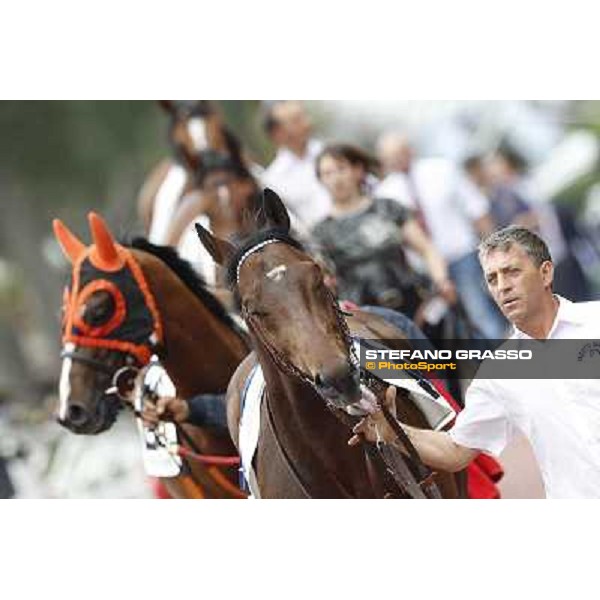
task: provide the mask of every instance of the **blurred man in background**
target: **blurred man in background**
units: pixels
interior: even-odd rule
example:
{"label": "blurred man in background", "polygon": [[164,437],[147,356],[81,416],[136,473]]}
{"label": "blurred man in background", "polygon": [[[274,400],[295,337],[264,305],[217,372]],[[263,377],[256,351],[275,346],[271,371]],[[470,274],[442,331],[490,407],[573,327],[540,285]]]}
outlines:
{"label": "blurred man in background", "polygon": [[264,117],[264,126],[266,133],[277,149],[277,154],[263,174],[263,184],[278,192],[289,210],[308,228],[325,218],[329,213],[331,202],[328,194],[317,178],[315,168],[315,160],[324,145],[312,137],[312,123],[302,103],[297,101],[276,101],[267,106]]}
{"label": "blurred man in background", "polygon": [[495,159],[473,154],[464,161],[463,166],[468,177],[471,181],[488,199],[490,203],[490,214],[496,228],[502,228],[513,224],[537,230],[537,219],[532,207],[518,191],[497,178],[494,168]]}
{"label": "blurred man in background", "polygon": [[557,293],[568,296],[576,301],[591,300],[591,293],[585,275],[570,248],[564,233],[569,227],[574,227],[574,217],[566,207],[560,214],[553,202],[544,202],[538,198],[528,178],[528,164],[524,157],[508,144],[502,144],[491,156],[489,162],[489,172],[495,186],[513,195],[517,195],[530,206],[532,218],[517,223],[534,229],[546,240],[552,254],[555,267],[554,288]]}
{"label": "blurred man in background", "polygon": [[401,134],[389,132],[382,134],[377,143],[377,152],[386,176],[374,191],[377,197],[394,199],[413,211],[424,230],[428,232],[438,250],[447,261],[450,275],[456,285],[457,291],[470,319],[488,339],[499,339],[504,337],[506,323],[495,306],[486,289],[476,252],[476,248],[480,237],[492,231],[493,223],[489,213],[490,207],[487,198],[446,158],[425,158],[416,160],[409,140]]}

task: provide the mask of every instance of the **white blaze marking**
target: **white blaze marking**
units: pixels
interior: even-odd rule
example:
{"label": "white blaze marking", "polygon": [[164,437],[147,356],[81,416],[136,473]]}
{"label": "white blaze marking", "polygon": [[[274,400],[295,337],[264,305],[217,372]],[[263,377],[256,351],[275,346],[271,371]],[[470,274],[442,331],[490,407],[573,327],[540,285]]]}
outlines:
{"label": "white blaze marking", "polygon": [[[68,357],[64,357],[62,364],[59,385],[59,420],[65,420],[68,407],[68,402],[71,390],[70,385],[70,372],[72,364],[72,359]],[[72,343],[66,343],[63,349],[66,352],[72,352],[76,346]]]}
{"label": "white blaze marking", "polygon": [[287,269],[286,265],[282,264],[272,269],[266,273],[266,278],[276,281],[280,281],[283,277]]}
{"label": "white blaze marking", "polygon": [[220,207],[226,210],[230,208],[230,203],[231,199],[230,197],[229,188],[225,185],[219,185],[217,192],[217,197]]}
{"label": "white blaze marking", "polygon": [[200,151],[206,149],[208,144],[205,124],[203,119],[199,118],[193,118],[188,121],[188,132],[195,146],[195,150]]}

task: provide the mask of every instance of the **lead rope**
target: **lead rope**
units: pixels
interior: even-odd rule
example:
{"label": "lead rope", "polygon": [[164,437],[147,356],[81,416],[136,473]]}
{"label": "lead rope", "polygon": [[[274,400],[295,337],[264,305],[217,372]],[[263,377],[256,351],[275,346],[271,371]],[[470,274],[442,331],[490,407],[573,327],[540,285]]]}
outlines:
{"label": "lead rope", "polygon": [[[411,497],[419,499],[430,498],[441,498],[441,494],[434,480],[434,473],[422,462],[421,457],[402,427],[390,412],[378,398],[378,405],[382,411],[384,416],[409,454],[407,458],[411,459],[419,481],[415,477],[405,461],[405,456],[399,449],[379,441],[375,446],[384,465],[400,489],[401,493],[407,492]],[[369,389],[375,387],[375,380],[367,370],[361,368],[360,363],[349,327],[342,310],[331,293],[332,303],[349,352],[349,359],[354,366],[359,369],[361,382]],[[350,428],[352,429],[352,420],[345,412],[337,410],[328,403],[336,416]],[[380,393],[385,393],[385,389],[380,389]],[[377,383],[383,383],[380,379]]]}
{"label": "lead rope", "polygon": [[[434,479],[435,473],[424,464],[416,448],[400,424],[379,398],[376,393],[379,407],[387,422],[393,430],[406,451],[406,455],[390,444],[378,443],[377,448],[390,473],[396,481],[397,468],[403,473],[397,478],[403,485],[407,484],[413,489],[415,484],[426,493],[427,497],[435,499],[442,497]],[[385,393],[386,382],[365,369],[361,369],[361,379],[370,390],[377,392],[381,395]],[[406,472],[404,457],[410,460],[411,469]],[[416,480],[412,470],[416,475]]]}
{"label": "lead rope", "polygon": [[[423,499],[427,497],[436,499],[441,498],[440,491],[434,480],[435,473],[424,464],[418,452],[402,427],[378,397],[378,405],[387,421],[408,453],[419,481],[416,481],[415,477],[405,461],[405,455],[397,448],[379,441],[375,445],[380,458],[402,493],[407,492],[412,498]],[[340,307],[334,299],[334,306],[344,335],[349,342],[349,346],[351,350],[350,359],[360,369],[360,379],[369,390],[377,387],[376,383],[380,384],[380,392],[384,394],[383,381],[375,378],[365,369],[361,368],[360,363],[349,327]],[[343,414],[345,418],[341,420],[352,428],[348,421],[348,416],[340,411],[333,411],[339,418]]]}

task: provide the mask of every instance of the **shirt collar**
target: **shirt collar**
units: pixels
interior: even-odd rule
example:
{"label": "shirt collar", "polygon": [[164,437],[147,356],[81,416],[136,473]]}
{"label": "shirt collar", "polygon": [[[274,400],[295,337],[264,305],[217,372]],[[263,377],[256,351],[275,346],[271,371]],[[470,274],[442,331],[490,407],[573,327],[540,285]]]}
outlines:
{"label": "shirt collar", "polygon": [[[548,334],[547,339],[551,338],[558,326],[559,322],[565,322],[578,324],[582,324],[582,316],[577,308],[577,304],[557,294],[553,296],[559,300],[559,307],[555,319]],[[515,326],[513,326],[513,333],[511,337],[514,339],[531,339],[531,336],[521,331]]]}
{"label": "shirt collar", "polygon": [[578,308],[578,304],[562,297],[558,295],[555,295],[559,301],[559,309],[557,315],[557,320],[580,324],[582,324],[585,319]]}

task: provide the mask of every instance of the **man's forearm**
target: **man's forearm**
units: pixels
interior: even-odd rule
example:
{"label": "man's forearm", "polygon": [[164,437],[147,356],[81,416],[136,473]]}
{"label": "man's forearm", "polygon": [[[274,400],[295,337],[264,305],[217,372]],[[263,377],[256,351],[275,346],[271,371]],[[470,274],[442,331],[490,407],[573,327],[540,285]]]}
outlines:
{"label": "man's forearm", "polygon": [[227,429],[226,403],[223,394],[201,394],[188,399],[189,415],[186,422],[199,427],[213,427]]}
{"label": "man's forearm", "polygon": [[[460,446],[453,441],[447,432],[442,432],[420,429],[405,425],[402,427],[415,447],[421,458],[425,464],[434,469],[449,472],[455,472],[464,469],[477,454],[477,451]],[[403,446],[399,440],[395,440],[393,444],[401,450]]]}

